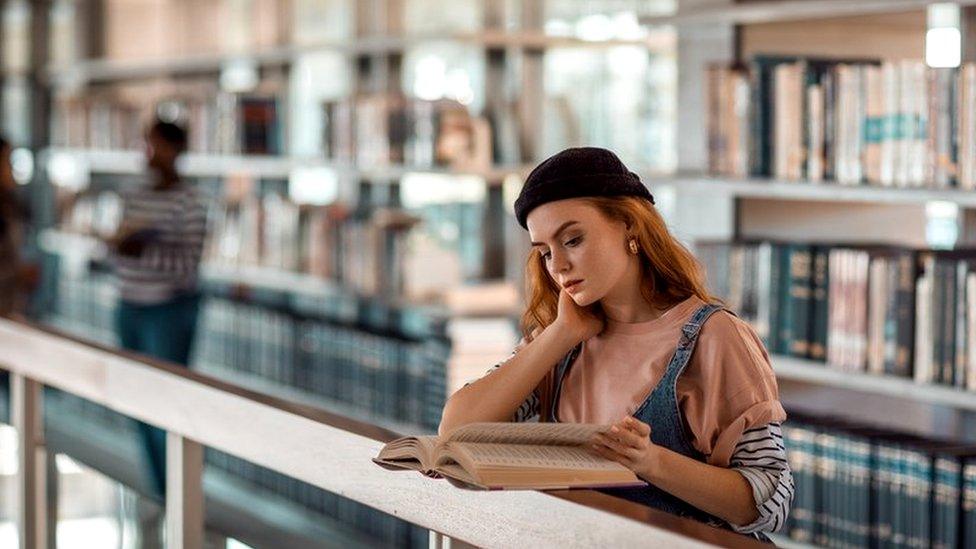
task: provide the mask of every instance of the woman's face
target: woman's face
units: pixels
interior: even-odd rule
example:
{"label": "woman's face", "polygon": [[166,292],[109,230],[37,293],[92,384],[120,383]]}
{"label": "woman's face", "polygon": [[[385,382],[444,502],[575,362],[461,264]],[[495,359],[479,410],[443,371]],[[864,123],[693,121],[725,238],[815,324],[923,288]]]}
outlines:
{"label": "woman's face", "polygon": [[552,278],[561,288],[565,288],[577,305],[585,306],[598,302],[610,293],[629,274],[628,267],[634,266],[633,257],[627,253],[627,231],[624,223],[607,219],[596,207],[581,199],[565,199],[544,204],[532,210],[527,219],[527,225],[533,246],[538,248],[547,270]]}

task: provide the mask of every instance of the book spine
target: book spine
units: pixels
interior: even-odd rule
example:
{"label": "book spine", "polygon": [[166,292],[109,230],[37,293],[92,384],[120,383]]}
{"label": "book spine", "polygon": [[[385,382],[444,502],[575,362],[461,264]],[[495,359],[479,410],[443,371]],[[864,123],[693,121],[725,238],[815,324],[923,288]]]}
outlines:
{"label": "book spine", "polygon": [[963,469],[963,487],[962,518],[963,522],[962,535],[962,547],[976,547],[976,459],[970,458],[965,461]]}
{"label": "book spine", "polygon": [[896,292],[897,306],[897,320],[896,351],[894,369],[893,373],[900,376],[913,377],[913,361],[915,346],[915,330],[916,298],[915,294],[917,278],[916,258],[914,253],[906,251],[899,255],[897,262],[897,287]]}
{"label": "book spine", "polygon": [[953,336],[954,340],[953,353],[953,386],[965,389],[966,382],[967,338],[966,308],[968,303],[966,279],[969,268],[969,261],[961,260],[956,263],[955,275],[953,280],[954,290],[954,299],[953,303],[954,309],[953,321],[954,327]]}
{"label": "book spine", "polygon": [[887,297],[888,259],[883,257],[876,257],[871,260],[869,271],[868,296],[868,320],[867,371],[873,374],[884,374],[884,357]]}
{"label": "book spine", "polygon": [[801,245],[793,248],[790,258],[790,299],[792,303],[791,320],[792,320],[791,335],[789,342],[790,355],[803,358],[809,355],[811,342],[810,315],[812,292],[812,250],[810,246]]}
{"label": "book spine", "polygon": [[829,248],[822,246],[816,246],[813,252],[812,279],[812,300],[810,310],[810,336],[809,359],[821,361],[826,360],[827,342],[828,297],[829,281]]}

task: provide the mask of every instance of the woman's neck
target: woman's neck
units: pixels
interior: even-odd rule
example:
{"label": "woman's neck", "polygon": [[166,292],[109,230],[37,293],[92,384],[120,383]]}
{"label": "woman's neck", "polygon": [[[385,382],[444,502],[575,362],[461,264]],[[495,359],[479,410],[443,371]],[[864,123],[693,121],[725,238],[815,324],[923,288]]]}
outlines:
{"label": "woman's neck", "polygon": [[605,316],[608,320],[621,323],[632,323],[645,322],[658,319],[677,302],[663,295],[649,302],[644,297],[638,290],[637,294],[624,299],[615,299],[609,296],[599,301]]}

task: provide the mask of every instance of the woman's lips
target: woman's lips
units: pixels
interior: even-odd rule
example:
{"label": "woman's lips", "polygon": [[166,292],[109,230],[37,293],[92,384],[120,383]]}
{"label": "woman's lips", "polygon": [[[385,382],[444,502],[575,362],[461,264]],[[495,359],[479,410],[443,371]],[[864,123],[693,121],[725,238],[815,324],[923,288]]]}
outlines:
{"label": "woman's lips", "polygon": [[583,280],[575,280],[571,281],[564,286],[564,289],[568,292],[572,294],[579,290],[581,284],[582,284]]}

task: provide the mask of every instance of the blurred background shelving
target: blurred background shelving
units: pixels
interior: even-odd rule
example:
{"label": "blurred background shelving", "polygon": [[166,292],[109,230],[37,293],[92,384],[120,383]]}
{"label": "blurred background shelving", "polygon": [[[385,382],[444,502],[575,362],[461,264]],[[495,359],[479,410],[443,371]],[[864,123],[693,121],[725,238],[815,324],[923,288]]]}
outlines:
{"label": "blurred background shelving", "polygon": [[[758,314],[778,302],[812,320],[813,302],[800,306],[769,289],[773,278],[753,252],[713,252],[715,241],[789,250],[777,264],[789,271],[795,247],[861,249],[964,250],[976,243],[976,193],[958,171],[941,182],[912,160],[921,176],[898,184],[856,169],[847,177],[829,177],[810,165],[809,102],[788,105],[757,93],[761,73],[776,86],[795,85],[806,98],[809,74],[834,74],[837,59],[865,73],[896,64],[924,69],[928,1],[524,0],[198,0],[54,0],[48,4],[7,0],[1,23],[0,127],[16,143],[15,167],[32,210],[31,251],[46,268],[31,313],[64,330],[113,345],[114,285],[98,265],[100,242],[118,223],[120,192],[143,181],[142,130],[151,115],[188,124],[192,142],[181,168],[210,201],[210,229],[203,272],[205,300],[194,366],[294,400],[355,415],[397,430],[433,431],[446,395],[508,354],[518,337],[521,272],[528,240],[510,211],[522,180],[536,163],[562,148],[586,144],[610,147],[648,184],[672,230],[704,260],[713,289],[743,311],[768,340],[784,403],[790,412],[844,417],[880,427],[968,443],[976,442],[976,387],[949,377],[869,369],[866,307],[859,367],[846,367],[775,342],[776,328]],[[208,468],[356,528],[378,544],[424,545],[424,533],[221,455],[211,455]],[[974,2],[960,1],[962,62],[976,62]],[[75,410],[94,428],[110,431],[116,418],[65,397],[54,397],[65,414]],[[797,543],[837,544],[838,533],[795,522],[787,529]],[[976,371],[976,340],[946,340],[940,360],[958,343],[961,372]],[[795,146],[803,160],[776,164],[776,153]],[[955,144],[956,162],[976,144],[972,136]],[[974,324],[965,307],[958,310],[958,329]],[[769,109],[766,132],[752,124]],[[755,155],[768,154],[769,164],[756,169]],[[912,282],[926,274],[920,255]],[[866,163],[857,144],[848,156]],[[775,141],[789,131],[801,141]],[[797,283],[813,292],[811,275]],[[964,128],[963,107],[952,123]]]}

